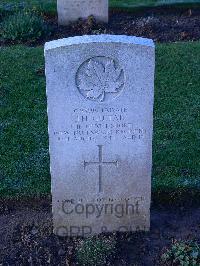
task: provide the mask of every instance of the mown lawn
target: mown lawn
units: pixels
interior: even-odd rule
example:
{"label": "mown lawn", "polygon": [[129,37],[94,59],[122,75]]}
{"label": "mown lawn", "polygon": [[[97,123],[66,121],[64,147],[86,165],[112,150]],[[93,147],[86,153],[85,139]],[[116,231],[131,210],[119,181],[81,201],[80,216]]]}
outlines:
{"label": "mown lawn", "polygon": [[[33,48],[22,46],[14,46],[10,47],[1,47],[0,52],[0,75],[1,129],[0,140],[1,144],[0,171],[0,197],[37,196],[50,194],[50,183],[46,108],[45,79],[43,72],[44,61],[43,56],[43,48]],[[200,90],[199,86],[200,82],[199,68],[200,64],[200,42],[193,43],[163,44],[157,45],[156,64],[155,103],[154,126],[153,165],[153,191],[156,196],[168,191],[171,196],[175,192],[181,193],[185,191],[200,191]]]}
{"label": "mown lawn", "polygon": [[157,6],[174,5],[187,5],[196,4],[200,3],[200,0],[110,0],[110,6],[113,7],[123,7],[127,8],[144,7],[152,7]]}
{"label": "mown lawn", "polygon": [[[114,5],[115,4],[119,4],[138,5],[156,5],[180,3],[196,3],[200,2],[199,0],[109,0],[110,4]],[[36,4],[39,3],[44,2],[48,3],[52,3],[56,4],[56,1],[58,0],[28,0],[24,1],[20,0],[1,0],[2,5],[3,4],[12,3],[23,3],[23,2]]]}
{"label": "mown lawn", "polygon": [[[194,4],[200,4],[200,0],[109,0],[109,3],[110,7],[115,8],[128,8],[149,7],[156,6],[175,5],[188,5],[190,6]],[[10,4],[20,4],[25,5],[31,7],[35,7],[45,13],[51,13],[55,14],[56,12],[56,4],[57,0],[28,0],[24,1],[20,0],[1,0],[0,5],[0,10],[3,6],[3,10],[5,8],[9,10],[11,8],[12,10],[12,7],[10,7]]]}

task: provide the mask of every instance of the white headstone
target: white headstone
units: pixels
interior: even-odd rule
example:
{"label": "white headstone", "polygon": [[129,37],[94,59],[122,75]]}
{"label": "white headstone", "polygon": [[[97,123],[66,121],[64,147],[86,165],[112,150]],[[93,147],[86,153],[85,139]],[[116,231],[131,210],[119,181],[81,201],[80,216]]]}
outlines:
{"label": "white headstone", "polygon": [[50,148],[54,228],[54,232],[59,235],[88,235],[97,234],[103,232],[149,230],[150,222],[152,148],[153,106],[154,92],[154,73],[155,57],[153,40],[124,36],[98,35],[100,36],[86,36],[63,39],[46,43],[45,48],[46,70]]}
{"label": "white headstone", "polygon": [[98,21],[104,22],[108,22],[108,0],[57,0],[58,24],[62,25],[66,25],[81,18],[86,19],[88,16],[93,15],[96,19]]}

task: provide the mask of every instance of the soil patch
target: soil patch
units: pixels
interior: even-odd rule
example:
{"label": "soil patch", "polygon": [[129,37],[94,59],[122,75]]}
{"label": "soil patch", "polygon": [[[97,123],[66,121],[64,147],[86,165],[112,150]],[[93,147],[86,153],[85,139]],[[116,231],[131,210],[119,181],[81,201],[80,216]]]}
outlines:
{"label": "soil patch", "polygon": [[[4,265],[76,265],[76,249],[78,244],[81,239],[77,238],[64,238],[58,237],[52,234],[52,226],[51,203],[50,199],[43,199],[41,203],[35,201],[30,204],[20,202],[19,205],[15,204],[14,208],[8,207],[0,214],[0,264]],[[146,233],[117,233],[117,256],[107,265],[143,265],[150,266],[156,265],[164,248],[170,245],[174,239],[181,240],[195,239],[200,242],[200,208],[166,208],[167,207],[156,209],[154,206],[151,211],[151,231]]]}
{"label": "soil patch", "polygon": [[[33,46],[38,45],[44,45],[45,42],[57,39],[88,34],[106,34],[129,35],[150,38],[157,42],[165,42],[188,41],[195,41],[200,39],[200,7],[192,8],[167,8],[150,8],[132,12],[123,10],[110,9],[109,24],[97,23],[92,16],[85,20],[80,20],[67,26],[58,26],[56,16],[45,16],[44,18],[51,29],[51,34],[43,38],[36,42],[31,40],[30,40],[24,44]],[[7,45],[16,44],[16,42],[6,42],[1,40],[0,45]]]}
{"label": "soil patch", "polygon": [[195,41],[200,39],[200,8],[187,9],[183,8],[152,8],[134,12],[115,10],[110,10],[110,18],[108,24],[100,24],[95,21],[93,17],[89,17],[86,21],[80,20],[67,26],[57,26],[57,17],[45,17],[46,20],[52,29],[52,34],[46,38],[36,43],[43,45],[47,41],[73,36],[77,36],[87,34],[106,34],[129,35],[144,37],[153,39],[156,42],[165,42],[188,41]]}

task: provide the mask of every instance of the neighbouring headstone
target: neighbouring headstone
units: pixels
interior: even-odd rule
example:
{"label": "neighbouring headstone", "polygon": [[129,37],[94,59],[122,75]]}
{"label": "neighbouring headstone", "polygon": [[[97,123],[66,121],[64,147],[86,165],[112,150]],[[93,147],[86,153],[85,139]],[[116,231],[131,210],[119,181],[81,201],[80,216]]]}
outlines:
{"label": "neighbouring headstone", "polygon": [[66,25],[81,18],[86,19],[88,16],[93,15],[96,19],[98,21],[104,22],[108,22],[108,0],[57,0],[58,24],[62,25]]}
{"label": "neighbouring headstone", "polygon": [[56,234],[64,236],[91,235],[103,232],[149,230],[150,222],[152,147],[153,108],[154,90],[154,68],[155,62],[154,45],[152,40],[134,37],[122,36],[100,35],[98,36],[86,36],[63,39],[46,43],[45,48],[49,130],[50,152],[54,230]]}

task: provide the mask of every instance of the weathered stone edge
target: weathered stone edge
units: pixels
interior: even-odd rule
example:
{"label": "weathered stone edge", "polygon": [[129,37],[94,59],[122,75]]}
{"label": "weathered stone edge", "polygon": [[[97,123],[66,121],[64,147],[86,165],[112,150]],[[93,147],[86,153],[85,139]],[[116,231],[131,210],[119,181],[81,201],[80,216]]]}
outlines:
{"label": "weathered stone edge", "polygon": [[122,35],[107,35],[103,34],[101,35],[90,35],[78,36],[60,39],[52,41],[45,43],[45,52],[49,50],[50,50],[66,46],[77,45],[81,44],[94,43],[122,43],[140,45],[146,46],[155,47],[154,43],[152,39],[143,38],[139,37]]}

